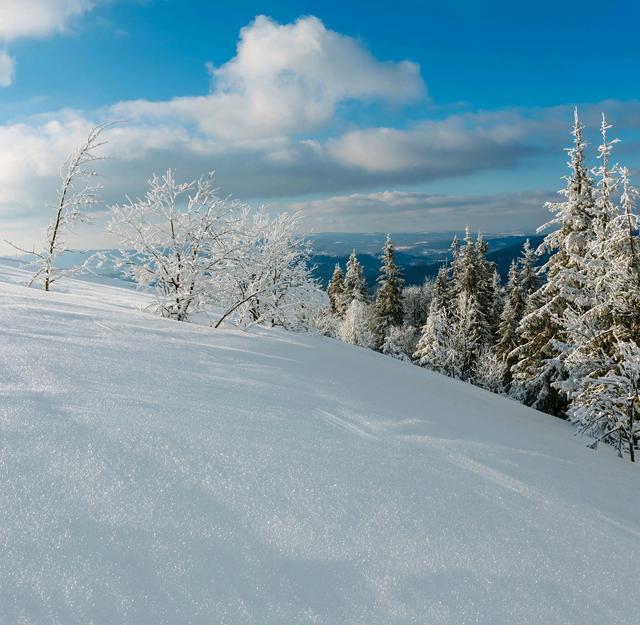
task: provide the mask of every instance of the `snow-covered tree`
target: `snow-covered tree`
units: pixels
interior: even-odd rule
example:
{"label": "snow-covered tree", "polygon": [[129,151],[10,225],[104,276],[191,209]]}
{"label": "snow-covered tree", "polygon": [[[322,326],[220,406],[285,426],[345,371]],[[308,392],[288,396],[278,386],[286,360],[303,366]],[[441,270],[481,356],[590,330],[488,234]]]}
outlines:
{"label": "snow-covered tree", "polygon": [[402,293],[402,298],[404,321],[407,325],[413,326],[415,328],[421,328],[426,322],[431,298],[431,294],[433,286],[433,281],[427,278],[421,286],[414,285],[404,286]]}
{"label": "snow-covered tree", "polygon": [[426,323],[421,329],[420,336],[413,357],[417,364],[445,374],[449,374],[451,354],[449,333],[450,329],[449,316],[449,306],[451,302],[451,290],[449,278],[449,270],[448,266],[442,266],[439,271],[431,289],[431,299]]}
{"label": "snow-covered tree", "polygon": [[454,372],[453,362],[455,354],[451,339],[450,326],[448,317],[444,307],[440,307],[432,301],[427,321],[422,330],[413,358],[418,365],[446,375],[452,376]]}
{"label": "snow-covered tree", "polygon": [[526,309],[526,302],[538,289],[540,285],[537,266],[538,260],[538,256],[535,250],[531,246],[530,241],[528,238],[524,243],[521,256],[519,260],[520,270],[519,281],[523,304]]}
{"label": "snow-covered tree", "polygon": [[507,362],[509,354],[516,348],[518,339],[517,330],[524,311],[523,290],[521,280],[522,275],[518,270],[518,266],[515,260],[510,264],[506,289],[506,296],[500,319],[499,328],[499,339],[496,348],[496,352],[503,362]]}
{"label": "snow-covered tree", "polygon": [[395,262],[393,244],[388,234],[382,256],[382,261],[375,301],[376,331],[380,345],[391,328],[401,326],[403,319],[402,292],[403,280],[400,269]]}
{"label": "snow-covered tree", "polygon": [[415,352],[417,341],[417,330],[412,326],[391,326],[385,338],[381,349],[382,353],[397,359],[409,362],[411,361],[411,355]]}
{"label": "snow-covered tree", "polygon": [[593,237],[594,198],[592,181],[585,163],[585,144],[583,140],[583,129],[576,110],[574,118],[573,147],[568,149],[570,174],[566,179],[566,186],[560,193],[565,197],[563,202],[549,203],[548,207],[554,214],[554,218],[539,229],[554,228],[545,238],[537,252],[551,254],[543,268],[547,281],[530,296],[528,304],[531,311],[522,320],[518,330],[519,344],[510,357],[515,362],[511,371],[514,383],[512,387],[513,395],[528,405],[564,417],[567,404],[566,395],[558,386],[567,376],[565,362],[568,346],[562,320],[568,306],[577,311],[589,306],[583,290],[582,270],[589,243]]}
{"label": "snow-covered tree", "polygon": [[635,461],[635,451],[640,440],[640,349],[634,341],[626,341],[616,340],[614,353],[610,357],[604,374],[595,371],[581,379],[579,390],[573,400],[569,410],[570,419],[578,425],[579,430],[596,438],[593,447],[602,440],[617,446],[621,457],[623,449],[628,452],[631,461]]}
{"label": "snow-covered tree", "polygon": [[451,322],[449,329],[449,343],[453,352],[451,360],[452,364],[451,373],[452,377],[463,380],[471,380],[475,374],[478,356],[483,347],[482,324],[483,319],[478,302],[473,294],[463,291],[458,296],[452,311]]}
{"label": "snow-covered tree", "polygon": [[98,203],[98,196],[101,186],[93,181],[96,177],[95,163],[103,159],[98,153],[100,148],[107,143],[103,139],[104,132],[114,124],[109,123],[94,127],[89,133],[85,142],[76,149],[68,159],[61,174],[61,181],[52,219],[47,229],[44,246],[39,251],[35,248],[28,250],[10,242],[14,248],[33,257],[32,264],[35,268],[35,273],[29,282],[30,286],[37,282],[41,282],[45,291],[49,291],[54,282],[63,275],[70,273],[70,270],[61,270],[56,265],[56,260],[67,251],[65,236],[75,223],[89,221],[87,211]]}
{"label": "snow-covered tree", "polygon": [[377,341],[373,328],[375,320],[373,307],[357,298],[354,298],[347,309],[344,319],[340,323],[338,329],[338,338],[343,341],[351,344],[372,349],[376,349]]}
{"label": "snow-covered tree", "polygon": [[339,333],[339,329],[342,319],[331,312],[330,306],[326,306],[319,309],[316,314],[311,323],[311,331],[317,334],[334,338],[338,338]]}
{"label": "snow-covered tree", "polygon": [[339,264],[336,264],[332,277],[328,285],[327,291],[330,301],[330,306],[332,314],[340,317],[344,316],[348,302],[345,293],[344,276],[341,268]]}
{"label": "snow-covered tree", "polygon": [[354,249],[348,260],[344,284],[344,289],[347,300],[347,306],[354,298],[362,302],[367,302],[369,298],[363,267],[358,258]]}
{"label": "snow-covered tree", "polygon": [[282,213],[271,217],[264,209],[254,213],[244,210],[233,235],[237,252],[234,260],[223,275],[222,286],[218,300],[225,305],[225,312],[216,325],[230,317],[245,328],[257,323],[299,330],[304,319],[310,320],[322,304],[319,287],[311,276],[309,244],[298,234],[300,217],[298,213]]}
{"label": "snow-covered tree", "polygon": [[504,360],[497,352],[495,348],[485,345],[480,350],[477,360],[475,370],[473,377],[473,383],[478,386],[494,393],[503,394],[505,390],[505,379],[507,366]]}
{"label": "snow-covered tree", "polygon": [[637,342],[640,337],[640,277],[639,238],[640,219],[633,210],[639,192],[631,185],[627,168],[618,167],[616,171],[622,191],[616,214],[609,210],[605,220],[599,221],[596,238],[591,242],[586,267],[586,283],[593,305],[584,311],[567,310],[564,318],[567,334],[571,338],[572,348],[566,360],[570,375],[563,385],[571,401],[569,416],[581,429],[607,442],[628,447],[632,459],[634,454],[636,419],[633,395],[639,355]]}
{"label": "snow-covered tree", "polygon": [[160,315],[182,321],[211,301],[221,287],[221,282],[244,249],[237,236],[245,207],[236,202],[218,197],[212,174],[190,183],[178,183],[170,169],[161,177],[154,175],[149,182],[149,190],[144,198],[113,206],[107,229],[120,241],[120,257],[118,264],[125,276],[135,281],[139,287],[151,287],[156,297],[155,309]]}
{"label": "snow-covered tree", "polygon": [[467,227],[463,245],[455,239],[452,245],[452,289],[455,294],[465,293],[474,299],[478,307],[479,313],[479,340],[481,344],[492,344],[496,339],[498,328],[501,299],[499,284],[499,279],[496,274],[495,265],[486,259],[487,247],[486,243],[480,234],[474,241]]}

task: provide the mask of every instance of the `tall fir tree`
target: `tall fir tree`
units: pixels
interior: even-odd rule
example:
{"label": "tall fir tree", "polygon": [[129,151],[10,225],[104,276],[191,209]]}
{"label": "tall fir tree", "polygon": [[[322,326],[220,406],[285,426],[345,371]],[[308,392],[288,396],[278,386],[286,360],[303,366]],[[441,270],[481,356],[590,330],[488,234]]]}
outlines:
{"label": "tall fir tree", "polygon": [[538,252],[551,254],[543,269],[546,275],[546,282],[530,296],[528,306],[531,311],[522,320],[518,329],[519,345],[510,356],[515,362],[511,370],[513,379],[512,394],[525,403],[543,411],[564,417],[567,406],[567,396],[557,385],[568,377],[564,362],[566,356],[567,338],[564,332],[562,319],[568,305],[577,309],[589,305],[584,301],[580,276],[588,245],[593,236],[592,225],[594,214],[593,184],[585,163],[585,144],[583,140],[583,129],[576,110],[574,115],[573,146],[568,150],[570,174],[566,179],[566,187],[560,192],[564,197],[564,201],[547,205],[555,217],[540,229],[555,228],[545,238]]}
{"label": "tall fir tree", "polygon": [[638,420],[640,380],[640,243],[639,235],[640,219],[633,210],[639,192],[630,184],[628,169],[616,168],[622,190],[619,207],[615,212],[608,212],[605,226],[591,245],[587,273],[594,306],[581,314],[568,314],[565,318],[568,333],[574,340],[574,347],[567,360],[571,376],[565,387],[571,399],[569,416],[583,432],[617,446],[621,455],[623,447],[627,450],[631,460],[635,460],[635,453],[640,435],[640,424]]}
{"label": "tall fir tree", "polygon": [[619,233],[620,211],[614,199],[618,183],[615,173],[618,167],[611,168],[610,159],[613,147],[618,141],[608,141],[607,132],[611,127],[603,115],[601,126],[602,142],[598,148],[599,167],[592,171],[598,180],[594,190],[594,204],[591,236],[587,243],[585,253],[574,266],[572,276],[579,288],[579,296],[568,301],[562,319],[563,326],[565,366],[567,372],[566,379],[557,381],[556,386],[564,392],[570,402],[582,378],[596,369],[595,360],[600,357],[606,358],[611,354],[615,327],[614,312],[609,296],[611,288],[608,283],[611,275],[611,264],[618,253],[614,241]]}
{"label": "tall fir tree", "polygon": [[357,257],[355,250],[353,250],[348,260],[347,265],[346,273],[344,281],[344,289],[347,300],[347,305],[355,299],[361,302],[367,302],[369,297],[363,267]]}
{"label": "tall fir tree", "polygon": [[503,362],[509,362],[509,356],[516,347],[518,337],[517,332],[518,326],[523,315],[524,309],[523,291],[521,280],[523,275],[519,272],[517,263],[514,259],[509,267],[505,301],[500,319],[499,328],[499,339],[496,348],[497,354],[502,358]]}
{"label": "tall fir tree", "polygon": [[489,270],[491,277],[487,292],[488,299],[487,303],[488,309],[486,314],[491,334],[489,343],[492,347],[499,341],[499,329],[501,316],[504,305],[504,297],[505,291],[501,283],[501,277],[494,265],[491,262]]}
{"label": "tall fir tree", "polygon": [[[469,341],[474,347],[467,351],[472,370],[482,345],[494,345],[497,336],[502,295],[499,280],[494,264],[486,259],[487,245],[480,234],[474,242],[469,228],[466,229],[464,243],[460,244],[455,240],[452,246],[452,291],[455,296],[451,301],[454,309],[462,304],[466,306],[473,304],[475,321],[477,325],[473,327],[473,336],[469,336]],[[468,310],[452,310],[452,317],[467,318]],[[469,375],[467,362],[464,367],[465,375]],[[464,294],[466,298],[460,298]]]}
{"label": "tall fir tree", "polygon": [[347,307],[347,298],[345,293],[344,276],[341,268],[339,264],[336,264],[332,277],[328,285],[327,292],[330,302],[331,313],[337,316],[343,318]]}
{"label": "tall fir tree", "polygon": [[380,274],[378,278],[378,287],[376,292],[375,309],[377,332],[380,344],[382,344],[390,329],[401,325],[403,321],[402,291],[403,283],[401,272],[395,261],[393,244],[388,234],[382,254],[382,260]]}
{"label": "tall fir tree", "polygon": [[526,302],[538,289],[540,285],[540,280],[538,274],[537,264],[539,258],[535,251],[532,247],[528,238],[524,243],[521,256],[519,260],[520,272],[519,280],[523,303],[526,308]]}
{"label": "tall fir tree", "polygon": [[451,362],[452,352],[450,342],[450,329],[449,306],[451,302],[451,289],[449,281],[449,268],[444,264],[439,271],[433,285],[427,320],[421,331],[420,337],[413,357],[417,365],[448,375],[452,375]]}
{"label": "tall fir tree", "polygon": [[450,320],[451,325],[448,329],[449,341],[452,350],[451,365],[451,375],[458,379],[468,381],[474,379],[479,355],[486,343],[483,342],[482,326],[483,316],[478,302],[474,294],[462,290],[457,296]]}

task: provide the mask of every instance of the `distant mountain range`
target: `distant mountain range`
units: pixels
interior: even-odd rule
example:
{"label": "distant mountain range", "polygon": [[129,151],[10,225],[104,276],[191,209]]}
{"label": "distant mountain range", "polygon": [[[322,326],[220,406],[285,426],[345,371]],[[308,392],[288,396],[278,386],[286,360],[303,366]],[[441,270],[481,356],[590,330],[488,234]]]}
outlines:
{"label": "distant mountain range", "polygon": [[[368,284],[372,287],[379,273],[380,265],[380,254],[386,238],[386,234],[378,233],[321,233],[308,237],[312,241],[314,270],[316,277],[326,286],[338,262],[344,269],[349,256],[354,249],[363,266]],[[406,285],[421,284],[426,277],[434,277],[442,263],[451,259],[450,248],[454,235],[463,238],[465,233],[452,231],[432,233],[399,233],[391,235],[396,249],[396,259],[403,272]],[[544,238],[538,235],[502,234],[484,236],[489,248],[488,259],[495,263],[504,282],[512,260],[519,257],[525,241],[529,239],[534,249]]]}

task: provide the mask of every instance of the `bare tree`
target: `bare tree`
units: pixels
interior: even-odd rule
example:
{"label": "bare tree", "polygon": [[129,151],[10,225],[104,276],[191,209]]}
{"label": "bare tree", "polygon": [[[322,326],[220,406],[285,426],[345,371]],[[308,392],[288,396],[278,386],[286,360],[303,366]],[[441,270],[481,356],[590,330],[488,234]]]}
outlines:
{"label": "bare tree", "polygon": [[98,175],[92,167],[96,162],[104,159],[96,153],[106,143],[101,135],[114,123],[110,122],[95,126],[89,133],[85,142],[76,149],[67,160],[61,172],[61,182],[54,214],[47,229],[45,245],[40,252],[34,246],[30,251],[8,241],[14,249],[34,257],[33,265],[37,268],[29,283],[29,287],[41,279],[45,291],[49,291],[52,285],[63,272],[55,268],[55,260],[67,250],[64,240],[64,235],[75,222],[86,222],[90,219],[86,211],[98,203],[98,193],[101,189],[101,185],[90,182]]}

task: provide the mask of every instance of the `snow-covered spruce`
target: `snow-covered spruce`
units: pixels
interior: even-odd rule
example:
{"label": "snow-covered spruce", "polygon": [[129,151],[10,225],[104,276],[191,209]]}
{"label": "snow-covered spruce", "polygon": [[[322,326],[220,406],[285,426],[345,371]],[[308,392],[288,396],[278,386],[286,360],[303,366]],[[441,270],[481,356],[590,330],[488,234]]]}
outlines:
{"label": "snow-covered spruce", "polygon": [[391,329],[400,327],[404,318],[402,299],[402,289],[404,283],[400,269],[395,261],[395,254],[391,237],[387,235],[382,255],[380,274],[377,281],[377,288],[375,298],[375,328],[378,344],[383,344]]}
{"label": "snow-covered spruce", "polygon": [[564,196],[564,202],[548,203],[554,218],[538,230],[552,229],[540,246],[538,252],[551,254],[543,269],[546,280],[538,290],[531,294],[528,305],[531,310],[522,320],[518,328],[519,344],[508,358],[514,361],[512,368],[512,394],[521,401],[538,409],[564,417],[568,405],[567,396],[557,385],[568,378],[565,362],[567,351],[567,339],[562,319],[568,306],[581,311],[591,305],[585,296],[582,270],[589,243],[593,237],[593,222],[595,211],[593,183],[585,163],[585,145],[582,127],[576,109],[573,130],[573,147],[568,149],[570,174],[566,179],[566,187],[559,192]]}

